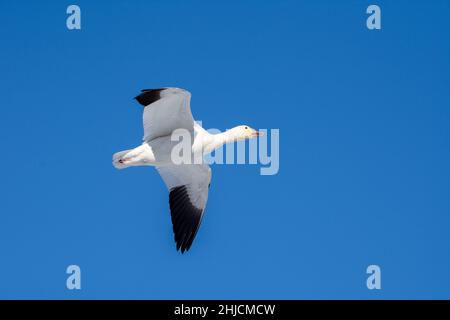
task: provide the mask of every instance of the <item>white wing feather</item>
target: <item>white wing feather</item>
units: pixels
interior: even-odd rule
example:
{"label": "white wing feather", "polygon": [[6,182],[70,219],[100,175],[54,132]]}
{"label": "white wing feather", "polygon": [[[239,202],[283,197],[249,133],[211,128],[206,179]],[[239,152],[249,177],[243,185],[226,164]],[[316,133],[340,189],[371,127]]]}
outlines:
{"label": "white wing feather", "polygon": [[178,186],[186,186],[190,200],[194,206],[200,209],[204,209],[208,198],[209,185],[211,180],[211,168],[206,164],[182,164],[180,165],[171,165],[159,167],[156,167],[167,187],[169,191]]}
{"label": "white wing feather", "polygon": [[182,128],[191,132],[193,131],[194,121],[190,108],[190,103],[191,93],[185,90],[176,88],[167,88],[160,92],[161,98],[145,107],[143,113],[144,141],[149,141],[155,138],[172,134],[174,130]]}

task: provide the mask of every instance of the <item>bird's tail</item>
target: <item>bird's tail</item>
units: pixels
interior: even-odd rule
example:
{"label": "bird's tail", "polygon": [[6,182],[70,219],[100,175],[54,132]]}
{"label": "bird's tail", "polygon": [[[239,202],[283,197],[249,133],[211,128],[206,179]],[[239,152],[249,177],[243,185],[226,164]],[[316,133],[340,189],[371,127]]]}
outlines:
{"label": "bird's tail", "polygon": [[122,162],[123,157],[129,152],[133,150],[131,149],[127,150],[126,150],[118,152],[114,154],[113,155],[113,166],[117,169],[123,169],[127,167],[127,165]]}

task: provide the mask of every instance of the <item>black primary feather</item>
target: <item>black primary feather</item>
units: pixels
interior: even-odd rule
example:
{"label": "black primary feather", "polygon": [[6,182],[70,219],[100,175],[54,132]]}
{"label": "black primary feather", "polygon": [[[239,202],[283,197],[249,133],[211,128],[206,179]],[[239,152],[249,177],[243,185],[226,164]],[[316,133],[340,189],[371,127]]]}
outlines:
{"label": "black primary feather", "polygon": [[181,250],[182,253],[189,250],[197,233],[200,225],[203,212],[203,209],[197,208],[193,205],[189,197],[186,186],[178,186],[171,189],[169,196],[169,202],[174,235],[177,248],[177,250]]}
{"label": "black primary feather", "polygon": [[147,106],[160,99],[161,99],[161,92],[166,89],[165,88],[162,88],[158,89],[145,89],[141,90],[141,94],[140,94],[134,98],[143,106]]}

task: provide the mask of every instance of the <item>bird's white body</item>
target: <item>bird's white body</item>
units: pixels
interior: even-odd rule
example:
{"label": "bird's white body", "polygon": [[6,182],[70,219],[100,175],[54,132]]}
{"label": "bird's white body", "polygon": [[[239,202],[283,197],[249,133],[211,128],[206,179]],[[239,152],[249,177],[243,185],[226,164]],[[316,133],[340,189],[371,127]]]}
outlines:
{"label": "bird's white body", "polygon": [[[121,169],[133,166],[153,166],[157,169],[169,190],[169,201],[177,250],[181,248],[182,252],[189,250],[200,225],[207,199],[211,177],[211,168],[198,159],[227,143],[257,137],[259,133],[247,126],[239,126],[218,134],[210,134],[194,121],[190,109],[190,102],[191,94],[186,90],[174,88],[144,90],[136,99],[144,107],[143,120],[144,132],[143,143],[136,148],[115,153],[113,157],[113,164],[117,169]],[[189,138],[187,152],[190,163],[174,161],[173,150],[180,144],[180,140],[174,138],[174,133],[181,131],[184,135],[182,139]],[[186,153],[186,147],[182,150]]]}
{"label": "bird's white body", "polygon": [[[113,163],[116,168],[121,169],[132,166],[158,166],[173,165],[172,152],[175,146],[180,143],[178,140],[174,140],[172,135],[167,135],[165,136],[155,138],[149,141],[145,141],[139,146],[133,149],[116,153],[113,158]],[[233,141],[234,137],[230,133],[210,134],[199,125],[200,124],[194,123],[194,134],[190,135],[193,141],[191,144],[191,159],[195,155],[205,155],[220,147],[225,143]]]}

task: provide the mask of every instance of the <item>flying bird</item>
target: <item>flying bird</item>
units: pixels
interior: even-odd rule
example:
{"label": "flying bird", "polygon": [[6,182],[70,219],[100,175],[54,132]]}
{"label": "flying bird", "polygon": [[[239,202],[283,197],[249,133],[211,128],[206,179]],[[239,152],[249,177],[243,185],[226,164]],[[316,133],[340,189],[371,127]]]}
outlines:
{"label": "flying bird", "polygon": [[[163,88],[161,89],[144,89],[135,99],[144,107],[143,114],[143,124],[144,130],[143,143],[136,148],[118,152],[113,155],[113,164],[118,170],[133,166],[153,166],[158,171],[169,191],[169,204],[176,247],[182,253],[189,250],[200,226],[207,202],[211,178],[211,168],[202,161],[195,161],[200,157],[203,161],[203,156],[226,144],[257,137],[263,134],[245,125],[240,125],[222,133],[210,134],[195,121],[191,113],[190,105],[191,93],[183,89],[175,88]],[[190,161],[180,161],[172,150],[181,143],[172,137],[175,132],[186,133],[188,150],[184,150],[183,159]]]}

